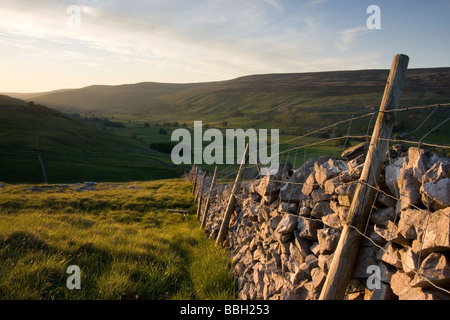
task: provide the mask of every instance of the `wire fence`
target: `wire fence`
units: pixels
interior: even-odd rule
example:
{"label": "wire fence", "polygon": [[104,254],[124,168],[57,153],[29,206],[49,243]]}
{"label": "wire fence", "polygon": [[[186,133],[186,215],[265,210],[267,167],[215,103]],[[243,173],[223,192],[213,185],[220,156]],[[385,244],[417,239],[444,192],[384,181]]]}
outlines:
{"label": "wire fence", "polygon": [[[310,158],[320,158],[325,149],[333,159],[341,158],[342,152],[350,146],[358,143],[370,141],[371,137],[369,133],[379,112],[370,112],[333,123],[300,136],[281,141],[278,145],[282,150],[275,156],[279,157],[281,166],[292,173]],[[414,146],[420,150],[431,150],[442,154],[448,157],[450,145],[439,141],[448,141],[450,132],[448,125],[450,118],[450,103],[436,105],[414,106],[384,112],[395,114],[396,119],[401,113],[403,119],[414,119],[415,126],[408,125],[404,130],[408,131],[408,135],[403,135],[397,130],[391,138],[378,140],[388,142],[391,151],[393,146],[400,144]],[[450,295],[450,291],[446,288],[437,285],[421,273],[420,267],[425,257],[423,250],[423,242],[430,226],[429,220],[434,211],[428,202],[415,204],[396,192],[392,193],[384,186],[372,185],[357,178],[348,182],[341,182],[340,185],[347,186],[358,184],[363,184],[376,191],[377,196],[381,194],[401,205],[405,200],[410,208],[426,212],[425,228],[421,233],[422,239],[416,238],[422,241],[420,251],[413,256],[411,252],[404,253],[409,255],[410,261],[417,261],[413,265],[409,265],[405,260],[398,257],[393,257],[394,262],[401,263],[419,278],[445,293]],[[228,185],[236,178],[240,165],[229,165],[221,167],[216,174],[216,185]],[[256,184],[261,180],[259,164],[253,160],[253,164],[245,166],[244,182]],[[380,250],[388,254],[386,248],[378,244],[372,239],[368,230],[368,225],[375,206],[373,205],[370,210],[369,217],[365,230],[361,231],[341,218],[341,224],[357,231],[364,238],[369,241]],[[296,186],[303,187],[307,182],[297,181],[288,175],[270,179],[270,183],[279,183],[285,186]],[[262,207],[273,211],[273,207],[264,202],[245,197],[240,192],[235,195],[237,202],[249,201]],[[367,122],[365,130],[359,130],[361,134],[355,134],[355,129],[351,127],[355,122],[363,119]],[[345,162],[353,169],[362,168],[364,160],[353,159]],[[386,164],[390,166],[399,155],[394,155],[390,152],[386,153]],[[218,194],[213,201],[227,203],[226,196]],[[280,206],[276,208],[280,214],[292,213],[293,212]],[[206,183],[199,192],[208,192],[208,183],[211,179],[205,179]],[[289,208],[291,203],[292,189],[285,208]],[[399,210],[395,210],[394,225],[398,220]],[[336,131],[346,132],[345,136],[335,136]],[[249,154],[248,159],[257,159],[257,154]],[[307,219],[316,220],[322,222],[322,219],[311,217],[303,217]],[[317,188],[324,186],[316,182],[311,186]],[[298,214],[301,204],[299,202],[295,213]],[[419,111],[423,113],[421,119],[416,115]],[[191,170],[191,182],[195,179]],[[394,235],[394,227],[391,231],[391,239]],[[441,211],[446,217],[450,218],[445,212]],[[323,137],[323,133],[327,133],[327,137]],[[418,164],[425,167],[424,163]]]}

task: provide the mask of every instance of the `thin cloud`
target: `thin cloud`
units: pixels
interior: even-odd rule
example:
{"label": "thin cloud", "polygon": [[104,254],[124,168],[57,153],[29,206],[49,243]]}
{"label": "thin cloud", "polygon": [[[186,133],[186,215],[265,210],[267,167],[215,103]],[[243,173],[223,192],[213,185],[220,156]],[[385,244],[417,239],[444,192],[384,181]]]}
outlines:
{"label": "thin cloud", "polygon": [[340,51],[338,52],[343,53],[347,51],[349,47],[353,44],[357,36],[367,33],[367,31],[368,31],[366,27],[354,27],[356,28],[352,28],[346,29],[340,32],[340,36],[338,41],[336,44],[336,48]]}

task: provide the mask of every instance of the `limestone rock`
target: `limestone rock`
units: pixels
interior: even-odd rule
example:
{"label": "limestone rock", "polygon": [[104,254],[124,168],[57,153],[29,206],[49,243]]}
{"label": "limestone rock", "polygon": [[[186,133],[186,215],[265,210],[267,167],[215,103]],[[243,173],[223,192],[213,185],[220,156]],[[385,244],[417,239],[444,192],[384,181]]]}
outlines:
{"label": "limestone rock", "polygon": [[361,278],[365,279],[371,275],[367,273],[367,268],[372,265],[376,265],[377,263],[376,258],[376,254],[378,250],[374,245],[369,247],[361,247],[358,253],[353,270],[352,278]]}
{"label": "limestone rock", "polygon": [[422,184],[430,183],[431,182],[436,182],[443,179],[448,178],[450,178],[450,159],[446,158],[441,158],[443,159],[440,159],[424,174],[422,178]]}
{"label": "limestone rock", "polygon": [[413,174],[413,167],[405,167],[400,170],[398,180],[399,196],[401,203],[401,210],[406,209],[412,206],[416,206],[420,203],[421,197],[419,192],[420,184]]}
{"label": "limestone rock", "polygon": [[425,210],[412,209],[408,209],[401,212],[401,216],[398,225],[398,230],[397,228],[398,233],[402,235],[405,239],[414,240],[421,236],[424,229],[425,229],[428,218],[428,214]]}
{"label": "limestone rock", "polygon": [[335,189],[341,185],[342,183],[340,178],[339,176],[325,181],[324,188],[325,195],[326,194],[331,195],[335,193]]}
{"label": "limestone rock", "polygon": [[375,224],[374,230],[375,232],[385,239],[390,242],[397,243],[403,245],[409,245],[411,241],[408,240],[404,238],[402,234],[399,233],[397,229],[398,229],[396,224],[389,220],[386,228],[380,227],[376,225]]}
{"label": "limestone rock", "polygon": [[340,234],[339,230],[330,228],[326,228],[328,229],[323,229],[317,230],[317,238],[318,238],[320,254],[328,254],[334,251],[336,248],[339,240]]}
{"label": "limestone rock", "polygon": [[399,253],[402,265],[403,270],[407,275],[412,276],[413,276],[416,271],[417,273],[418,267],[418,256],[417,254],[413,252],[412,248],[408,247],[406,247],[399,250]]}
{"label": "limestone rock", "polygon": [[380,289],[374,289],[371,293],[370,298],[367,300],[372,300],[376,301],[381,300],[394,300],[395,296],[391,288],[391,286],[385,283],[381,282],[380,285]]}
{"label": "limestone rock", "polygon": [[348,161],[352,160],[359,157],[359,156],[364,155],[368,152],[369,147],[369,143],[368,142],[364,142],[349,148],[344,151],[341,156],[347,160]]}
{"label": "limestone rock", "polygon": [[400,269],[402,266],[399,251],[398,245],[393,244],[389,241],[383,248],[378,250],[376,258],[386,263],[396,267]]}
{"label": "limestone rock", "polygon": [[280,193],[280,197],[281,201],[286,202],[294,202],[298,203],[300,200],[302,195],[302,191],[303,185],[294,183],[287,183],[281,188]]}
{"label": "limestone rock", "polygon": [[302,193],[306,196],[309,196],[316,187],[317,189],[316,185],[315,174],[313,173],[311,173],[308,177],[303,185],[302,189]]}
{"label": "limestone rock", "polygon": [[412,278],[405,273],[401,271],[397,271],[394,275],[392,275],[390,284],[393,291],[400,299],[405,299],[407,297],[408,293],[411,289],[410,282],[411,284]]}
{"label": "limestone rock", "polygon": [[318,267],[311,269],[311,276],[314,288],[317,290],[321,290],[326,279],[326,275],[322,270],[322,269]]}
{"label": "limestone rock", "polygon": [[408,151],[408,166],[413,168],[413,176],[420,182],[425,173],[428,171],[429,167],[429,159],[425,150],[414,147],[410,147]]}
{"label": "limestone rock", "polygon": [[322,164],[315,163],[315,178],[320,187],[322,187],[326,180],[333,178],[339,175],[340,172],[348,170],[348,164],[341,160],[337,160],[329,159],[328,161]]}
{"label": "limestone rock", "polygon": [[279,223],[276,229],[276,232],[280,234],[286,234],[291,233],[296,229],[298,220],[298,216],[291,214],[286,213],[283,217],[281,221]]}
{"label": "limestone rock", "polygon": [[337,229],[340,230],[342,229],[342,224],[341,219],[340,219],[338,214],[334,213],[326,215],[325,215],[321,218],[324,224],[325,225],[331,228]]}
{"label": "limestone rock", "polygon": [[387,221],[394,221],[396,215],[395,214],[395,209],[391,207],[387,207],[387,208],[380,209],[371,213],[370,220],[371,222],[378,225],[383,225],[387,224]]}
{"label": "limestone rock", "polygon": [[314,241],[317,240],[317,230],[321,228],[322,226],[322,222],[315,220],[310,219],[303,217],[298,217],[297,230],[298,228],[299,233],[299,237]]}
{"label": "limestone rock", "polygon": [[326,201],[318,201],[320,202],[316,202],[316,204],[311,212],[311,217],[320,219],[321,218],[324,216],[326,216],[333,213],[332,209],[331,211],[330,203]]}
{"label": "limestone rock", "polygon": [[446,178],[434,183],[432,182],[426,183],[419,189],[422,194],[422,200],[424,204],[429,205],[436,210],[442,209],[450,206],[450,178]]}
{"label": "limestone rock", "polygon": [[[433,285],[431,283],[441,287],[445,287],[450,285],[450,259],[442,253],[431,253],[422,263],[419,271],[420,277],[416,274],[412,284],[412,286],[423,287],[428,287]],[[429,281],[425,280],[424,278],[428,279]]]}
{"label": "limestone rock", "polygon": [[385,171],[385,181],[390,191],[392,196],[398,197],[399,193],[398,182],[401,168],[402,169],[403,165],[406,161],[406,157],[404,157],[396,159],[392,164],[386,166]]}
{"label": "limestone rock", "polygon": [[379,193],[376,201],[376,205],[378,206],[391,207],[395,207],[396,203],[396,200],[382,193]]}
{"label": "limestone rock", "polygon": [[450,250],[450,207],[445,209],[431,213],[429,215],[429,220],[427,224],[426,229],[423,234],[422,244],[421,249],[426,253],[438,251],[446,251]]}
{"label": "limestone rock", "polygon": [[306,180],[311,173],[314,173],[314,165],[316,161],[317,163],[317,159],[313,158],[309,158],[300,168],[293,170],[293,177],[294,181],[302,183],[306,181]]}

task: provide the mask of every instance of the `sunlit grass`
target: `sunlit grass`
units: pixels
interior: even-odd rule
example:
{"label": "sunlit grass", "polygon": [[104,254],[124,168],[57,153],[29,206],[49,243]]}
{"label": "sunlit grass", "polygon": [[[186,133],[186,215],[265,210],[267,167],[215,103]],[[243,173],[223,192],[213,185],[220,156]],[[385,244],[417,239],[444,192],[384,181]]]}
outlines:
{"label": "sunlit grass", "polygon": [[[206,238],[194,215],[187,218],[179,213],[167,213],[167,208],[195,210],[195,206],[189,185],[180,180],[113,184],[99,184],[94,191],[74,191],[78,186],[71,185],[66,188],[55,188],[43,191],[28,185],[7,185],[0,190],[0,299],[233,299],[235,295],[235,282],[231,272],[231,263],[227,252]],[[69,265],[78,265],[81,270],[81,290],[69,290],[66,286],[67,275],[66,270]]]}

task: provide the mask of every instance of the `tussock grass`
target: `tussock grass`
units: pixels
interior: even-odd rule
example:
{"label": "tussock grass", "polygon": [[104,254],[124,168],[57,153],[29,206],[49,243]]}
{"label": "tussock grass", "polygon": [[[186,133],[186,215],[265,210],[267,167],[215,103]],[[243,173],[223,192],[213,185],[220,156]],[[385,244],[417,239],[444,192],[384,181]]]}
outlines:
{"label": "tussock grass", "polygon": [[[70,185],[63,188],[55,186],[6,185],[0,189],[0,299],[208,299],[235,299],[235,280],[231,272],[231,262],[226,250],[216,247],[213,241],[207,240],[194,215],[187,218],[177,213],[167,213],[167,208],[195,210],[195,205],[189,185],[180,180],[167,180],[163,181],[113,184],[101,183],[94,190],[77,192],[78,185]],[[81,270],[81,290],[69,290],[66,286],[66,280],[70,276],[66,271],[69,265],[78,265]]]}

